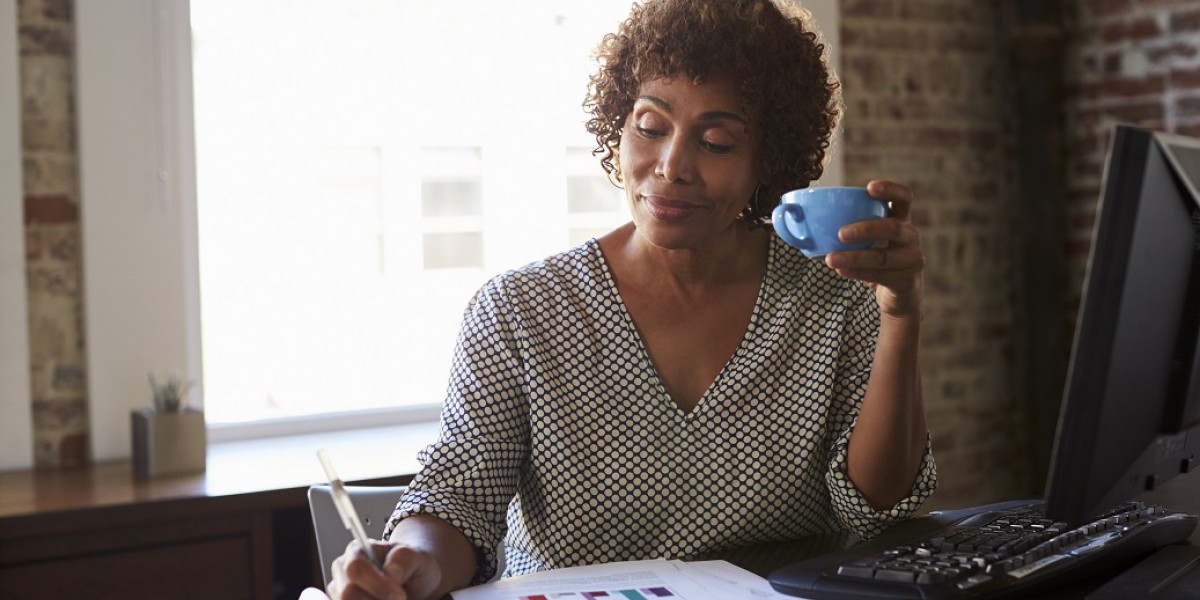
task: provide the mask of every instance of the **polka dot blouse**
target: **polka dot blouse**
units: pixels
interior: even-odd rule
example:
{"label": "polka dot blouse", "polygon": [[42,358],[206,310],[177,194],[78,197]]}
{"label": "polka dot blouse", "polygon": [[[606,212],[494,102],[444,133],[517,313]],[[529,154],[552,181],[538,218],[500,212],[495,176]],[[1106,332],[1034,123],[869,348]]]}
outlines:
{"label": "polka dot blouse", "polygon": [[880,314],[867,286],[846,280],[772,236],[765,275],[743,341],[692,411],[684,413],[668,394],[621,299],[596,240],[488,281],[469,304],[458,340],[438,440],[418,454],[422,467],[389,521],[384,537],[406,516],[431,513],[457,526],[476,545],[481,562],[475,581],[487,580],[496,572],[496,548],[504,537],[508,575],[584,564],[652,558],[680,558],[706,551],[847,529],[867,538],[912,514],[936,487],[936,470],[928,445],[910,495],[888,510],[874,511],[846,476],[846,447],[869,376]]}

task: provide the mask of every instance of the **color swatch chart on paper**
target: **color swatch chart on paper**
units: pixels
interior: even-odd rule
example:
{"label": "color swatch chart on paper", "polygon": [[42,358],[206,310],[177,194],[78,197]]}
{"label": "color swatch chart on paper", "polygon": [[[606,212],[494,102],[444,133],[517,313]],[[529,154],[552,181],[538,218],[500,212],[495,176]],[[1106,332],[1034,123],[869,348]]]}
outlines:
{"label": "color swatch chart on paper", "polygon": [[569,592],[520,596],[516,600],[654,600],[666,598],[684,599],[665,587],[654,587],[650,588],[578,592]]}

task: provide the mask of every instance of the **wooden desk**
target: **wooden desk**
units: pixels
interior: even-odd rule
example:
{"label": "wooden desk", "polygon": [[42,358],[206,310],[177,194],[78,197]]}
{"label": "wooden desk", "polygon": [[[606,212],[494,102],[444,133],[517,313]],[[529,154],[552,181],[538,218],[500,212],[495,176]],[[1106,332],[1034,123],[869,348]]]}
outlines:
{"label": "wooden desk", "polygon": [[398,485],[408,483],[416,468],[416,449],[435,438],[436,425],[422,425],[218,444],[210,446],[207,473],[149,480],[135,479],[128,460],[73,469],[0,472],[0,599],[210,598],[235,599],[297,598],[303,585],[321,585],[306,496],[308,485],[325,482],[315,451],[326,447],[344,479],[361,485]]}
{"label": "wooden desk", "polygon": [[[408,483],[416,469],[416,451],[436,436],[436,426],[429,425],[219,444],[210,447],[206,474],[149,480],[136,480],[127,461],[66,470],[0,472],[0,599],[121,599],[198,597],[229,599],[296,598],[304,585],[321,586],[306,497],[307,486],[325,481],[314,452],[326,447],[344,479],[361,485],[398,485]],[[723,552],[718,556],[764,576],[787,563],[842,549],[854,540],[848,533]],[[1200,472],[1174,479],[1141,499],[1179,510],[1200,513]],[[1051,597],[1078,598],[1108,580],[1104,578],[1056,593]],[[1200,547],[1199,530],[1189,540]]]}

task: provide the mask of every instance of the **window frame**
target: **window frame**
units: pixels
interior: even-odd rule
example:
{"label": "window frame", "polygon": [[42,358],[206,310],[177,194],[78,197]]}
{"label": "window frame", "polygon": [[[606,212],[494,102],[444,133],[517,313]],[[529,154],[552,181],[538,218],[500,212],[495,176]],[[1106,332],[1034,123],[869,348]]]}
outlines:
{"label": "window frame", "polygon": [[17,8],[14,0],[0,0],[0,90],[6,89],[11,91],[0,95],[0,198],[6,199],[0,205],[0,400],[0,470],[29,468],[33,465],[32,395],[30,376],[29,329],[23,209],[22,157],[20,113],[21,87],[19,81]]}

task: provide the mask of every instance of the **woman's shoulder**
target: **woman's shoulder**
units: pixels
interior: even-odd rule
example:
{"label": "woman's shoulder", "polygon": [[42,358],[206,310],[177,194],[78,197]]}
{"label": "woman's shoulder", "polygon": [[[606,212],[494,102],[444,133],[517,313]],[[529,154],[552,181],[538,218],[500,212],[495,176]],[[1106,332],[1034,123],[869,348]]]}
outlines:
{"label": "woman's shoulder", "polygon": [[560,279],[566,277],[578,277],[582,274],[594,274],[599,265],[597,259],[598,242],[593,238],[575,247],[526,264],[520,267],[506,271],[497,276],[498,280],[509,282],[528,282],[547,279]]}
{"label": "woman's shoulder", "polygon": [[481,291],[493,291],[508,296],[521,296],[531,294],[545,295],[555,290],[564,291],[569,289],[590,288],[596,286],[604,277],[603,266],[597,240],[593,238],[575,247],[500,273],[486,283]]}

